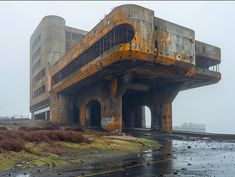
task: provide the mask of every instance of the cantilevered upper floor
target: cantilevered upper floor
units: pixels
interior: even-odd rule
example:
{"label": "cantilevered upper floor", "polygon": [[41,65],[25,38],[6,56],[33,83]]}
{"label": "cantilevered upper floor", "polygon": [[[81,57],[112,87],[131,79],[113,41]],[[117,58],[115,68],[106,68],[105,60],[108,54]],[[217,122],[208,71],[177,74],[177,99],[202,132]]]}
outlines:
{"label": "cantilevered upper floor", "polygon": [[58,93],[61,92],[71,92],[76,91],[86,86],[90,86],[94,83],[104,80],[110,80],[115,77],[121,77],[127,73],[134,73],[133,85],[129,85],[130,89],[139,89],[143,88],[148,89],[163,85],[169,83],[182,83],[181,90],[217,83],[220,79],[219,66],[221,59],[220,48],[201,42],[195,40],[195,32],[191,29],[175,24],[159,18],[155,17],[154,11],[137,5],[122,5],[114,9],[99,23],[89,32],[63,57],[52,66],[48,75],[48,88],[50,92]]}

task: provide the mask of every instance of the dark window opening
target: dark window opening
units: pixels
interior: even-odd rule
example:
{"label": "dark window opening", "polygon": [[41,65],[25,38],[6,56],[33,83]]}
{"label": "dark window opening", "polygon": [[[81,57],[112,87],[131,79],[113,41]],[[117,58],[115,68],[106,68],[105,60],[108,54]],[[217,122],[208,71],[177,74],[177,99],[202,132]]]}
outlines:
{"label": "dark window opening", "polygon": [[33,99],[39,96],[44,93],[45,93],[45,85],[42,86],[34,91],[33,90],[32,97]]}
{"label": "dark window opening", "polygon": [[133,39],[134,35],[134,32],[133,27],[127,24],[122,24],[114,28],[107,34],[102,38],[92,45],[85,51],[79,56],[74,60],[71,62],[60,71],[53,76],[52,79],[52,85],[56,84],[57,83],[70,75],[89,62],[93,60],[99,56],[113,47],[118,45],[121,44],[129,42]]}
{"label": "dark window opening", "polygon": [[46,120],[46,113],[44,112],[42,113],[41,113],[34,115],[34,119],[37,120]]}
{"label": "dark window opening", "polygon": [[39,113],[34,115],[34,120],[50,120],[50,111],[46,111],[46,112]]}
{"label": "dark window opening", "polygon": [[66,40],[73,41],[78,41],[82,39],[83,37],[83,35],[81,34],[74,33],[70,32],[66,32]]}

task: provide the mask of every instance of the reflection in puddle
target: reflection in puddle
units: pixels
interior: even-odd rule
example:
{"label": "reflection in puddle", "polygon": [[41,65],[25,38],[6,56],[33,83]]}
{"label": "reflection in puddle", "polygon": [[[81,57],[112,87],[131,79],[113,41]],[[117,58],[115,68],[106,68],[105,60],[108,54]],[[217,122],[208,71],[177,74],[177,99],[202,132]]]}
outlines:
{"label": "reflection in puddle", "polygon": [[28,174],[20,174],[15,177],[30,177],[30,175]]}

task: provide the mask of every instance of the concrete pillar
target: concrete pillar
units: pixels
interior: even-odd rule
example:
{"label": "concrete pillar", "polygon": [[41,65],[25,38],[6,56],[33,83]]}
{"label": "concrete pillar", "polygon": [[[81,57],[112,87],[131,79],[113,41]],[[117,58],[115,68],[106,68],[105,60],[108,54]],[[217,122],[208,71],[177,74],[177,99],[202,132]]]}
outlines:
{"label": "concrete pillar", "polygon": [[51,94],[50,99],[50,116],[52,121],[58,123],[65,124],[70,123],[70,104],[71,100],[69,95],[65,94]]}
{"label": "concrete pillar", "polygon": [[172,133],[172,103],[166,103],[168,104],[163,104],[162,106],[162,110],[161,125],[160,129],[161,131],[165,131],[169,133]]}
{"label": "concrete pillar", "polygon": [[81,106],[80,104],[79,110],[80,108],[80,112],[79,119],[80,117],[79,123],[80,125],[85,126],[86,124],[85,117],[86,119],[86,109],[85,111],[86,107],[85,106],[87,105],[83,104]]}
{"label": "concrete pillar", "polygon": [[151,130],[154,131],[160,131],[160,126],[161,122],[162,112],[161,104],[157,103],[153,105],[152,105],[150,109],[151,109]]}
{"label": "concrete pillar", "polygon": [[140,109],[141,123],[141,128],[146,128],[146,121],[145,110],[145,106],[141,106]]}
{"label": "concrete pillar", "polygon": [[160,87],[155,89],[151,94],[152,101],[151,102],[151,110],[152,120],[151,129],[154,130],[170,133],[172,132],[172,103],[174,99],[178,93],[180,89],[181,85],[181,83],[177,84],[171,84]]}
{"label": "concrete pillar", "polygon": [[106,109],[104,110],[105,109],[102,110],[101,121],[101,127],[104,129],[109,131],[120,132],[122,131],[122,95],[119,89],[118,81],[116,78],[112,80],[109,86],[110,90],[109,92],[106,92],[107,101],[103,100],[103,104],[105,104],[101,106]]}

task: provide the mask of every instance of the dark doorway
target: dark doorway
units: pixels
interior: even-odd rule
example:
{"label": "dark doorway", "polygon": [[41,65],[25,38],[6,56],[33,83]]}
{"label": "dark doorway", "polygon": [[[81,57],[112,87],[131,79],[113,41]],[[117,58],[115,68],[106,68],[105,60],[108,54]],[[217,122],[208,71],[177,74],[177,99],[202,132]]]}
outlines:
{"label": "dark doorway", "polygon": [[86,120],[88,125],[95,126],[101,126],[101,107],[99,102],[94,100],[92,101],[91,101],[87,104],[86,109]]}

